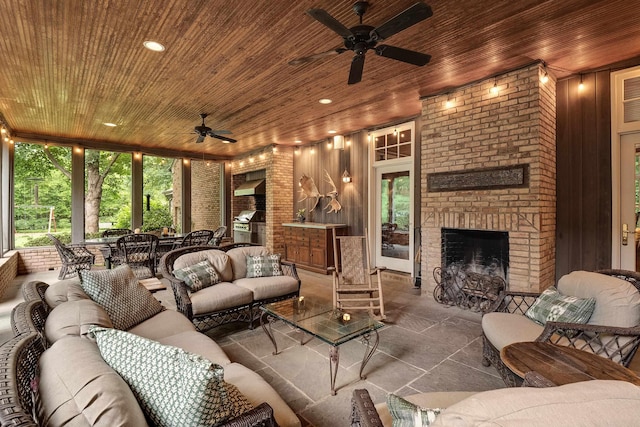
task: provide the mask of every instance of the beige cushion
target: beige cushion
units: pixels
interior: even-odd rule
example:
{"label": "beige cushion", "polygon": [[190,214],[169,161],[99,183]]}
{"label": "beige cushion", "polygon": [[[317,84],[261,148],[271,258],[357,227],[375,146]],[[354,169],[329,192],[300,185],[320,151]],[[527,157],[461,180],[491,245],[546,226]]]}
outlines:
{"label": "beige cushion", "polygon": [[640,294],[634,286],[627,281],[614,277],[593,272],[581,271],[575,271],[560,278],[557,287],[562,294],[575,296],[581,298],[596,298],[595,308],[589,320],[588,324],[609,326],[626,327],[640,325]]}
{"label": "beige cushion", "polygon": [[504,346],[517,342],[534,341],[542,332],[544,327],[536,323],[523,315],[517,314],[498,312],[486,313],[482,318],[482,330],[489,341],[500,351]]}
{"label": "beige cushion", "polygon": [[185,254],[177,258],[174,262],[173,269],[180,269],[194,265],[201,261],[208,260],[217,272],[219,276],[220,281],[231,281],[233,278],[233,273],[231,264],[229,258],[225,252],[215,249],[205,250]]}
{"label": "beige cushion", "polygon": [[59,339],[68,336],[80,336],[86,334],[90,325],[97,325],[109,328],[114,327],[106,311],[98,304],[90,300],[79,300],[77,301],[68,301],[60,304],[51,311],[46,320],[45,327],[45,335],[49,343],[54,343]]}
{"label": "beige cushion", "polygon": [[184,332],[195,331],[195,327],[191,321],[182,314],[173,310],[165,310],[135,326],[126,331],[148,339],[156,340]]}
{"label": "beige cushion", "polygon": [[439,415],[432,426],[460,427],[465,426],[540,427],[558,426],[567,427],[582,426],[636,426],[640,417],[640,388],[630,383],[619,381],[592,380],[555,387],[543,388],[520,387],[494,390],[478,393],[456,404],[450,406]]}
{"label": "beige cushion", "polygon": [[82,299],[90,299],[88,295],[85,293],[80,284],[79,278],[75,278],[71,279],[63,280],[52,284],[45,290],[45,300],[50,307],[53,308],[62,303],[68,301],[74,301]]}
{"label": "beige cushion", "polygon": [[51,427],[62,426],[95,426],[114,427],[147,426],[145,418],[132,392],[124,381],[102,358],[96,344],[92,341],[75,337],[67,337],[56,342],[42,354],[40,361],[40,375],[39,390],[43,407],[44,419],[43,424]]}
{"label": "beige cushion", "polygon": [[234,281],[241,278],[245,278],[247,273],[246,260],[246,256],[251,256],[268,255],[269,253],[268,249],[263,246],[248,246],[246,247],[240,247],[231,249],[227,251],[233,270],[233,279]]}
{"label": "beige cushion", "polygon": [[[466,398],[478,393],[476,392],[428,392],[403,397],[408,401],[417,405],[422,408],[436,409],[437,408],[446,408],[461,401]],[[385,402],[374,405],[378,413],[383,426],[388,427],[392,427],[393,421],[390,413]]]}
{"label": "beige cushion", "polygon": [[227,355],[218,344],[207,336],[199,332],[193,331],[186,331],[170,336],[158,339],[161,344],[168,345],[180,348],[188,352],[202,356],[212,362],[224,367],[231,362]]}
{"label": "beige cushion", "polygon": [[243,395],[255,406],[263,402],[267,403],[273,408],[276,421],[280,427],[301,427],[301,422],[292,410],[273,388],[257,373],[238,363],[232,363],[224,367],[224,377],[225,381],[236,386]]}
{"label": "beige cushion", "polygon": [[222,282],[194,293],[190,296],[192,304],[193,314],[196,315],[208,313],[231,308],[244,305],[249,304],[253,301],[253,294],[251,290],[240,287],[227,282]]}
{"label": "beige cushion", "polygon": [[254,300],[259,300],[281,296],[297,291],[299,286],[298,281],[294,277],[288,276],[272,276],[270,277],[240,278],[233,282],[234,285],[251,290]]}

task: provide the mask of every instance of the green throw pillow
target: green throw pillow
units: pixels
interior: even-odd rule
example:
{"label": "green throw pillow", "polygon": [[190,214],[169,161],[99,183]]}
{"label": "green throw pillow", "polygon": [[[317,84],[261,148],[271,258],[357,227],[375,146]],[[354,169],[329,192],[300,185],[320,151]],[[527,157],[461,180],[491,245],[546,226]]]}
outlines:
{"label": "green throw pillow", "polygon": [[561,295],[556,288],[552,286],[541,293],[533,304],[525,313],[526,316],[537,323],[544,326],[548,321],[584,324],[588,322],[595,308],[595,298],[581,298],[565,295]]}
{"label": "green throw pillow", "polygon": [[271,255],[246,256],[247,270],[246,278],[260,277],[281,276],[283,275],[280,262],[280,254],[269,254]]}
{"label": "green throw pillow", "polygon": [[193,265],[179,269],[173,271],[173,275],[184,282],[194,293],[202,289],[219,283],[219,276],[212,264],[208,260],[204,260]]}
{"label": "green throw pillow", "polygon": [[387,406],[392,418],[392,427],[407,427],[428,426],[432,424],[443,409],[438,408],[430,409],[426,408],[422,408],[400,397],[390,393],[387,398]]}
{"label": "green throw pillow", "polygon": [[139,281],[129,266],[125,264],[110,270],[83,270],[79,272],[82,288],[91,299],[103,307],[109,316],[115,328],[123,330],[127,330],[164,310],[162,305]]}
{"label": "green throw pillow", "polygon": [[99,327],[92,327],[89,332],[94,335],[102,357],[124,380],[128,384],[144,412],[156,426],[179,426],[183,427],[212,426],[232,419],[251,409],[252,406],[236,387],[223,381],[224,372],[222,367],[198,355],[187,352],[179,348],[162,344],[127,332]]}

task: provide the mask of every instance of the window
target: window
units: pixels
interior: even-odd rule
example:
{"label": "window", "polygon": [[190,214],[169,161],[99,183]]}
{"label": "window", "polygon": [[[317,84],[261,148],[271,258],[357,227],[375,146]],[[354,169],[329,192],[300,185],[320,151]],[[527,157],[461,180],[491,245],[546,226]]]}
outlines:
{"label": "window", "polygon": [[[173,159],[169,158],[146,155],[143,158],[143,193],[145,198],[143,208],[143,231],[156,231],[161,230],[166,227],[172,227],[175,229],[176,225],[180,223],[180,218],[174,218],[172,215],[172,203],[174,191],[173,182],[174,179],[172,171]],[[179,174],[175,178],[179,183]]]}
{"label": "window", "polygon": [[87,149],[85,155],[85,238],[98,237],[105,229],[116,228],[131,228],[131,154]]}
{"label": "window", "polygon": [[375,161],[382,161],[410,157],[412,156],[412,130],[409,128],[394,128],[393,130],[389,129],[386,133],[377,134],[374,138],[375,150]]}
{"label": "window", "polygon": [[14,157],[14,236],[16,248],[51,245],[45,234],[50,232],[59,234],[63,241],[71,241],[71,149],[67,147],[48,147],[44,145],[28,143],[16,143]]}

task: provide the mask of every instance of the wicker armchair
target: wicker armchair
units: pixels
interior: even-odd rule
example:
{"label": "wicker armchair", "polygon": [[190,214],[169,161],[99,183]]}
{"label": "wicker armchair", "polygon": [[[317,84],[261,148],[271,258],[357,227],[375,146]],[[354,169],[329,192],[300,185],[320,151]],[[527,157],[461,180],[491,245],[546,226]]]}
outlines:
{"label": "wicker armchair", "polygon": [[211,239],[209,240],[208,245],[213,246],[220,246],[222,239],[224,236],[226,232],[227,228],[226,226],[220,226],[215,230]]}
{"label": "wicker armchair", "polygon": [[[640,345],[640,325],[632,327],[619,327],[602,325],[552,322],[547,322],[540,335],[536,337],[535,341],[547,342],[567,346],[594,353],[615,361],[627,368]],[[494,312],[509,313],[523,315],[532,306],[539,294],[535,293],[506,291],[502,292],[486,314]],[[488,339],[484,318],[483,321],[483,346],[482,365],[487,366],[493,365],[498,371],[506,385],[511,387],[521,385],[523,380],[506,367],[500,357],[500,350]],[[632,284],[640,291],[640,274],[631,271],[617,270],[599,270],[598,273],[623,279]],[[523,339],[529,341],[534,339]]]}
{"label": "wicker armchair", "polygon": [[[107,268],[111,268],[119,265],[123,263],[123,256],[118,252],[117,247],[115,243],[111,243],[106,245],[99,248],[105,260],[105,264]],[[134,233],[131,229],[125,229],[117,228],[115,229],[108,229],[103,231],[102,236],[104,238],[115,238]]]}
{"label": "wicker armchair", "polygon": [[95,255],[92,253],[83,245],[72,244],[68,245],[63,244],[58,238],[51,234],[47,234],[47,235],[54,245],[60,257],[62,264],[58,278],[61,280],[66,278],[68,276],[75,276],[79,270],[89,270],[95,261]]}

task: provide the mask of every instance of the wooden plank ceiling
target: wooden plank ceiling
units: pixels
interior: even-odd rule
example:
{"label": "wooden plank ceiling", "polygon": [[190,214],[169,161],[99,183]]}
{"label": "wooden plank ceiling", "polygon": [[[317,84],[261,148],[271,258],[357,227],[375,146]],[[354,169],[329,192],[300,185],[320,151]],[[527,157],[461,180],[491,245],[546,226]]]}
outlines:
{"label": "wooden plank ceiling", "polygon": [[[640,55],[640,9],[636,1],[622,0],[436,0],[428,1],[434,16],[385,40],[387,44],[432,54],[432,61],[422,68],[368,53],[362,83],[346,85],[352,51],[299,66],[287,65],[290,60],[341,46],[342,38],[304,13],[308,8],[322,8],[348,27],[359,23],[349,0],[254,1],[206,0],[46,0],[42,1],[4,0],[0,26],[0,111],[18,140],[79,141],[89,145],[103,142],[145,150],[183,150],[192,154],[226,158],[259,150],[272,144],[295,145],[296,139],[305,144],[327,139],[329,129],[345,133],[386,124],[420,114],[420,97],[437,93],[542,59],[558,78]],[[363,23],[376,26],[412,5],[416,0],[372,1]],[[199,112],[209,113],[206,124],[215,129],[229,129],[238,144],[224,144],[210,137],[196,146],[192,127],[200,123]],[[160,53],[143,49],[145,39],[163,42],[167,49]],[[330,105],[318,104],[320,98],[333,99]],[[105,127],[104,122],[117,123],[115,128]]]}

